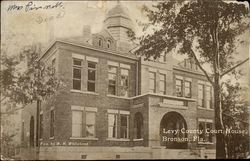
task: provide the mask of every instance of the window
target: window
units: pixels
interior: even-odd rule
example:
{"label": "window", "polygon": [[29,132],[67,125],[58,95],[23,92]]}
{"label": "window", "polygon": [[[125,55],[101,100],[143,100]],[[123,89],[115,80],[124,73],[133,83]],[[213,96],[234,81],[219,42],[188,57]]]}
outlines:
{"label": "window", "polygon": [[121,124],[119,125],[121,126],[120,129],[120,138],[125,138],[126,140],[129,136],[129,131],[128,127],[129,129],[128,123],[129,125],[129,116],[127,115],[120,115]]}
{"label": "window", "polygon": [[211,109],[213,108],[212,103],[212,88],[210,86],[206,86],[206,108]]}
{"label": "window", "polygon": [[95,137],[95,113],[93,112],[86,112],[86,137]]}
{"label": "window", "polygon": [[164,74],[160,74],[160,79],[159,90],[160,94],[166,94],[166,75]]}
{"label": "window", "polygon": [[203,107],[204,107],[204,85],[202,84],[198,84],[198,106]]}
{"label": "window", "polygon": [[184,85],[185,87],[185,91],[184,89],[185,93],[185,97],[186,97],[190,98],[191,96],[191,82],[189,81],[185,81]]}
{"label": "window", "polygon": [[183,80],[179,79],[176,79],[175,84],[176,82],[176,94],[178,97],[182,97],[183,95]]}
{"label": "window", "polygon": [[117,115],[115,114],[108,114],[108,138],[117,138]]}
{"label": "window", "polygon": [[82,111],[78,111],[74,110],[76,111],[72,111],[72,137],[80,137],[84,136],[82,134],[83,130],[82,119]]}
{"label": "window", "polygon": [[55,123],[55,110],[53,110],[55,109],[51,110],[50,115],[50,137],[54,137],[54,133]]}
{"label": "window", "polygon": [[135,138],[137,139],[141,139],[142,138],[142,134],[143,122],[143,117],[141,113],[139,112],[138,111],[135,115],[135,119],[134,117],[135,121],[135,124],[134,122],[135,128],[135,135],[136,133]]}
{"label": "window", "polygon": [[103,39],[99,38],[98,43],[99,46],[102,46],[103,41],[101,40]]}
{"label": "window", "polygon": [[39,126],[40,128],[40,133],[39,137],[40,139],[43,138],[43,114],[40,114]]}
{"label": "window", "polygon": [[149,72],[149,92],[154,93],[156,92],[156,73],[152,72]]}
{"label": "window", "polygon": [[212,133],[210,133],[210,131],[212,128],[212,123],[204,122],[199,122],[199,130],[202,130],[202,132],[203,133],[199,134],[199,138],[201,138],[198,140],[202,140],[204,142],[212,142]]}
{"label": "window", "polygon": [[72,137],[78,138],[87,137],[91,137],[91,138],[95,137],[95,132],[96,114],[95,112],[91,112],[82,110],[72,110]]}
{"label": "window", "polygon": [[111,41],[109,39],[107,42],[107,48],[110,48],[111,46]]}
{"label": "window", "polygon": [[108,94],[115,95],[116,95],[116,90],[117,74],[117,67],[109,66],[108,73],[108,82],[109,80],[108,85]]}
{"label": "window", "polygon": [[129,97],[128,96],[129,82],[129,70],[125,69],[121,69],[121,96]]}
{"label": "window", "polygon": [[96,63],[94,62],[88,62],[88,74],[87,89],[88,91],[95,92],[96,76]]}
{"label": "window", "polygon": [[73,89],[80,90],[81,90],[81,71],[82,61],[79,59],[73,59]]}

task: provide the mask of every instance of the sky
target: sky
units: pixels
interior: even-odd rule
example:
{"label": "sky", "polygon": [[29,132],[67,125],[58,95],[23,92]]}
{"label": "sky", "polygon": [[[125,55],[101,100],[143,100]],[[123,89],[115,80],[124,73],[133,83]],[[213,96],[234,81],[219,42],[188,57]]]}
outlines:
{"label": "sky", "polygon": [[[51,37],[58,38],[76,36],[80,36],[82,33],[84,25],[90,25],[91,27],[92,33],[96,33],[102,29],[103,21],[108,10],[115,6],[119,2],[115,1],[45,1],[3,1],[1,4],[1,49],[6,49],[9,55],[16,54],[26,45],[30,45],[33,43],[42,43],[45,47],[49,44]],[[136,22],[137,20],[144,22],[148,21],[146,15],[142,11],[142,5],[150,6],[157,2],[147,1],[122,1],[121,3],[128,8],[131,17],[135,25],[135,32],[140,35],[142,33]],[[248,46],[239,46],[238,51],[239,53],[236,58],[238,60],[243,60],[248,57],[250,53],[249,40],[250,35],[248,32],[243,38],[248,41]],[[55,6],[54,8],[31,10],[33,8],[42,6],[44,8],[48,5]],[[183,60],[183,57],[175,54],[174,57],[179,60]],[[241,67],[249,69],[250,62]]]}
{"label": "sky", "polygon": [[[34,10],[26,12],[25,7],[28,3],[28,1],[20,2],[15,2],[6,1],[2,2],[1,11],[2,20],[1,31],[2,31],[1,36],[3,42],[9,45],[13,44],[17,47],[32,43],[39,42],[46,43],[50,40],[50,36],[61,37],[78,36],[82,34],[82,30],[84,25],[90,25],[93,33],[95,33],[101,30],[105,14],[110,8],[114,7],[118,3],[115,1],[87,1],[67,2],[63,1],[62,6],[55,9],[45,10]],[[146,18],[141,11],[141,6],[145,4],[153,4],[149,1],[131,1],[129,2],[122,2],[129,10],[135,24],[135,20],[142,20]],[[39,6],[52,5],[57,3],[54,1],[44,2],[34,1],[32,6]],[[12,5],[23,6],[23,8],[19,10],[8,10]]]}

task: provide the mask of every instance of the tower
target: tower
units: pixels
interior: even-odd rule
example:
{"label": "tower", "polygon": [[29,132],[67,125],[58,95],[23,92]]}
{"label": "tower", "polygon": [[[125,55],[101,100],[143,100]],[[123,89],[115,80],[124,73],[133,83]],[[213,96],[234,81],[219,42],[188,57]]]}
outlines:
{"label": "tower", "polygon": [[130,39],[128,35],[128,31],[132,30],[133,32],[133,23],[131,19],[130,18],[128,9],[124,5],[119,2],[118,3],[114,8],[113,8],[108,11],[105,18],[104,22],[104,26],[110,33],[117,42],[117,46],[120,51],[126,51],[130,50],[132,45],[130,41]]}

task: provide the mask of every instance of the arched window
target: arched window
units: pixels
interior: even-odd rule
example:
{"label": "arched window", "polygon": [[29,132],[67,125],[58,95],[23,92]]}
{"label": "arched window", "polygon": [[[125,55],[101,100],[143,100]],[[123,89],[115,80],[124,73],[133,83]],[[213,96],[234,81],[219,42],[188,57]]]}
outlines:
{"label": "arched window", "polygon": [[143,133],[143,117],[141,113],[139,112],[138,111],[135,115],[134,121],[135,131],[135,137],[136,139],[140,139],[144,137],[142,137],[143,135],[142,136]]}
{"label": "arched window", "polygon": [[99,46],[102,46],[103,41],[101,40],[103,39],[99,38],[98,43]]}
{"label": "arched window", "polygon": [[109,39],[107,42],[107,48],[110,48],[111,46],[111,41]]}

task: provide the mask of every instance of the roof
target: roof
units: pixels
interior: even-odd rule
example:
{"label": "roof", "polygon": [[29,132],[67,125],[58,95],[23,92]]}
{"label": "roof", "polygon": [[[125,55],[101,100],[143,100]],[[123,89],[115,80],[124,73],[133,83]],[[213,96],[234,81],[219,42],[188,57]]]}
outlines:
{"label": "roof", "polygon": [[107,53],[114,55],[128,58],[136,60],[137,59],[136,55],[130,52],[124,53],[126,52],[121,52],[117,50],[110,50],[103,48],[98,48],[92,45],[87,39],[82,36],[77,36],[79,37],[60,38],[58,38],[52,42],[49,46],[44,52],[39,59],[39,60],[43,58],[41,57],[44,57],[48,51],[56,42],[60,42],[73,45],[91,49]]}
{"label": "roof", "polygon": [[129,13],[128,8],[121,4],[121,3],[117,3],[119,4],[114,7],[115,8],[110,9],[106,15],[106,19],[107,18],[115,16],[123,16],[127,18],[131,17],[129,15]]}

